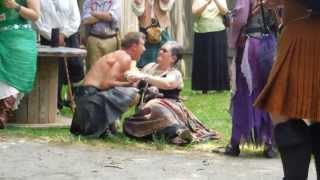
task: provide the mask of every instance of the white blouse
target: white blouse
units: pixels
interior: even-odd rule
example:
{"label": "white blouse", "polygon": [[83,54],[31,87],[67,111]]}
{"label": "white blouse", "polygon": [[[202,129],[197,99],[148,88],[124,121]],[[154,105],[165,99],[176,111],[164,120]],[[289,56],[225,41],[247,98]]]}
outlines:
{"label": "white blouse", "polygon": [[51,32],[52,28],[59,28],[61,33],[65,36],[68,37],[79,31],[78,30],[81,22],[80,13],[78,5],[77,0],[40,0],[40,5],[41,15],[39,19],[35,23],[36,31],[37,29],[40,35],[49,40],[51,39]]}

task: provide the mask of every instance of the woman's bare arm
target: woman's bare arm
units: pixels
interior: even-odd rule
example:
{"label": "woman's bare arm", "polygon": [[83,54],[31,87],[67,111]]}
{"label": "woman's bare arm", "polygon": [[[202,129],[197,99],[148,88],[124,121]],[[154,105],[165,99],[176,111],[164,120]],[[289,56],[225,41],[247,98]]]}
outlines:
{"label": "woman's bare arm", "polygon": [[265,0],[265,3],[269,8],[278,6],[283,5],[283,0]]}
{"label": "woman's bare arm", "polygon": [[24,18],[28,20],[34,21],[38,20],[38,19],[40,15],[40,4],[39,0],[27,0],[27,6],[25,7],[19,4],[14,0],[5,0],[4,4],[6,5],[4,6],[10,9],[14,9]]}
{"label": "woman's bare arm", "polygon": [[198,17],[201,16],[201,15],[203,12],[212,1],[213,0],[207,0],[207,3],[206,3],[202,6],[199,7],[195,1],[192,6],[192,11],[193,15],[198,16]]}
{"label": "woman's bare arm", "polygon": [[214,0],[214,1],[220,12],[220,14],[224,15],[228,13],[228,11],[229,11],[227,6],[225,5],[227,4],[223,4],[220,0]]}

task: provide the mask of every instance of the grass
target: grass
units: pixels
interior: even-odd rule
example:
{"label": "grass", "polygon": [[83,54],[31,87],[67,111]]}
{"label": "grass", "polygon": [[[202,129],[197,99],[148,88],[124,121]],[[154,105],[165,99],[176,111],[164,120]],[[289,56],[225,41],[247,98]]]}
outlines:
{"label": "grass", "polygon": [[[42,129],[29,128],[7,127],[9,128],[0,131],[0,136],[7,137],[23,137],[41,139],[53,142],[74,143],[78,143],[103,146],[116,147],[135,148],[137,147],[147,149],[165,150],[169,149],[176,150],[197,150],[210,151],[213,147],[222,146],[228,143],[230,136],[231,122],[228,110],[229,108],[230,96],[228,91],[222,92],[210,92],[207,94],[203,94],[199,92],[192,91],[190,85],[191,81],[186,79],[184,88],[181,96],[186,100],[184,102],[189,109],[209,128],[218,131],[221,135],[223,139],[216,141],[211,141],[207,143],[190,145],[183,147],[178,147],[166,144],[163,139],[158,139],[153,142],[142,142],[132,139],[130,139],[123,134],[121,132],[113,136],[98,140],[75,136],[71,135],[68,128],[40,128]],[[66,116],[71,117],[72,115],[69,109],[64,108],[61,113]],[[129,116],[133,113],[133,109],[124,114],[123,117]]]}

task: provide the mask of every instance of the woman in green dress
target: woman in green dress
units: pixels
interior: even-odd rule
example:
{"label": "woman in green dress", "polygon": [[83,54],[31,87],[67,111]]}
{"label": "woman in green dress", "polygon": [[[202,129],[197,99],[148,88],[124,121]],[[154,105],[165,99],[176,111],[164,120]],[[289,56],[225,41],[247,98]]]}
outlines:
{"label": "woman in green dress", "polygon": [[17,107],[19,97],[24,93],[31,91],[35,77],[36,69],[37,52],[36,45],[36,34],[31,27],[30,21],[36,21],[40,15],[39,0],[0,0],[0,129],[5,127],[10,111]]}

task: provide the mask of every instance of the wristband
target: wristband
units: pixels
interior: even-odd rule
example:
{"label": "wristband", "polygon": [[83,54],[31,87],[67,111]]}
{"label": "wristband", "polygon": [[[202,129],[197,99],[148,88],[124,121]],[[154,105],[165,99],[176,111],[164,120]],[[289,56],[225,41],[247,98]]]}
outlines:
{"label": "wristband", "polygon": [[17,5],[14,9],[15,9],[15,11],[19,13],[21,10],[21,5]]}

